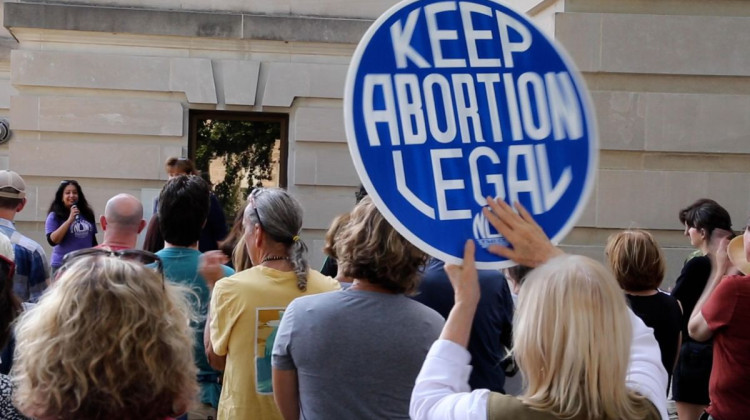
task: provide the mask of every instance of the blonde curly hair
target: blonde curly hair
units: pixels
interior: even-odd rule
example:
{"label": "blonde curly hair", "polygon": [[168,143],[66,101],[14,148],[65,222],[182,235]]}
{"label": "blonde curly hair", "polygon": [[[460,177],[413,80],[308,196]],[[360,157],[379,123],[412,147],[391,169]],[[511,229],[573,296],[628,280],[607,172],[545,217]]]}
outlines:
{"label": "blonde curly hair", "polygon": [[14,396],[16,406],[27,416],[61,419],[162,419],[187,410],[197,390],[196,369],[193,359],[193,337],[189,327],[190,311],[184,288],[167,283],[154,271],[138,263],[107,257],[82,257],[71,265],[41,299],[38,305],[22,315],[17,326],[17,344],[12,375],[17,390]]}

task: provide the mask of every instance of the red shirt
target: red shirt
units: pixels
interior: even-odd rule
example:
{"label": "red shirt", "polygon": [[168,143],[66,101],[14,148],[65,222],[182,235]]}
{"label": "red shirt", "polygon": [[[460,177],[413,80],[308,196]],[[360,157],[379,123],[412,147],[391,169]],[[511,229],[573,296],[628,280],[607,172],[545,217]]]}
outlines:
{"label": "red shirt", "polygon": [[711,404],[707,411],[718,420],[747,418],[750,408],[750,277],[732,276],[723,279],[717,287],[702,309],[702,314],[713,334],[714,339],[713,350],[713,368],[709,384],[709,393]]}

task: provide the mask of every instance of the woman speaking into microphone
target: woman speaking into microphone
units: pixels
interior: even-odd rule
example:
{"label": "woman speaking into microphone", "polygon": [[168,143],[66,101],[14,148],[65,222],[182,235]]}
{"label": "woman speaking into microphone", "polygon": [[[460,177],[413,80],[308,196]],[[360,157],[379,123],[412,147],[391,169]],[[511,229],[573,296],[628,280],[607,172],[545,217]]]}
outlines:
{"label": "woman speaking into microphone", "polygon": [[48,242],[53,248],[50,264],[54,273],[62,264],[63,258],[67,253],[81,249],[97,246],[96,236],[97,230],[93,211],[86,199],[78,182],[74,180],[64,180],[60,183],[49,209],[45,224],[45,231]]}

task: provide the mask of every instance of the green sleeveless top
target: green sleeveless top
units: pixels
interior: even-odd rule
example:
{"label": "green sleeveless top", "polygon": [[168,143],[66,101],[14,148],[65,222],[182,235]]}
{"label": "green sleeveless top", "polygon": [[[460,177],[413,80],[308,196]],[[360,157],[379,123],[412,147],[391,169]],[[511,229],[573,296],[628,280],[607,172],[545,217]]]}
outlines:
{"label": "green sleeveless top", "polygon": [[[515,397],[494,392],[490,392],[488,400],[488,420],[504,420],[508,419],[521,420],[560,420],[560,418],[551,413],[537,410],[525,405],[522,401]],[[654,405],[649,401],[645,400],[649,410],[644,420],[661,420],[660,413]],[[567,420],[589,420],[585,412]]]}

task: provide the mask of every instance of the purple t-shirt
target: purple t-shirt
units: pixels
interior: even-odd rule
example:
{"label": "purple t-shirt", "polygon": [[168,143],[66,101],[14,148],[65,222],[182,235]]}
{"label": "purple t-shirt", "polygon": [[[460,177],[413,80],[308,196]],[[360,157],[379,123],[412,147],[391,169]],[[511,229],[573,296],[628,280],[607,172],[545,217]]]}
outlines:
{"label": "purple t-shirt", "polygon": [[[94,238],[97,232],[96,225],[91,223],[81,216],[71,224],[68,231],[61,242],[53,248],[50,263],[52,267],[56,268],[62,265],[62,259],[67,253],[81,249],[92,247]],[[48,235],[60,227],[64,221],[60,221],[56,218],[54,213],[49,213],[45,223],[45,233]]]}

